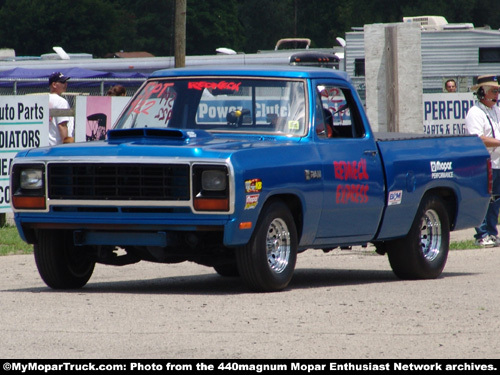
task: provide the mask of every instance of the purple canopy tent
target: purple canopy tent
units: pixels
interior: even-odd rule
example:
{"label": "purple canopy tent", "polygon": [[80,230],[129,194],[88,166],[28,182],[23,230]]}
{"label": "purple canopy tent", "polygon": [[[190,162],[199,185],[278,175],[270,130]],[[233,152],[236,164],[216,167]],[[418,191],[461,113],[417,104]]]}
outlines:
{"label": "purple canopy tent", "polygon": [[[137,72],[125,73],[118,73],[99,71],[75,67],[75,68],[60,69],[59,71],[65,75],[70,77],[70,87],[91,87],[100,86],[102,79],[112,79],[110,84],[120,84],[124,86],[138,86],[137,79],[145,79],[146,75]],[[48,87],[48,77],[55,71],[52,69],[35,69],[15,68],[10,70],[0,71],[0,87],[12,87],[12,82],[17,80],[17,87]],[[46,82],[37,80],[45,78]],[[136,79],[132,81],[127,80],[132,78]],[[36,81],[29,81],[33,79]]]}

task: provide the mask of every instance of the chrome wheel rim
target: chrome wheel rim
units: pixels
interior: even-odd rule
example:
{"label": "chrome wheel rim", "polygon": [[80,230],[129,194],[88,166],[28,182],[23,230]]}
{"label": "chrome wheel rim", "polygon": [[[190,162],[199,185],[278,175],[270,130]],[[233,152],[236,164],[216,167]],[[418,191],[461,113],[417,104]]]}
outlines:
{"label": "chrome wheel rim", "polygon": [[273,272],[280,273],[288,266],[291,249],[290,242],[290,234],[287,226],[284,220],[276,218],[271,223],[268,229],[266,239],[266,244],[268,264]]}
{"label": "chrome wheel rim", "polygon": [[438,215],[436,211],[432,210],[427,210],[422,220],[421,225],[421,229],[420,244],[422,253],[427,261],[433,261],[439,254],[441,250],[442,237],[442,233],[441,222]]}

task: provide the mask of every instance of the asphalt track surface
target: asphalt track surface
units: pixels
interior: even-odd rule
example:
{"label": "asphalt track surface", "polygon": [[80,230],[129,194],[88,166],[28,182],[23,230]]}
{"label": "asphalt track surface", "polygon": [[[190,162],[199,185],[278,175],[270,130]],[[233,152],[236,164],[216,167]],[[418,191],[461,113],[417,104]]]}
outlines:
{"label": "asphalt track surface", "polygon": [[327,254],[313,249],[300,254],[293,280],[286,290],[276,293],[262,294],[250,293],[238,278],[223,278],[209,268],[189,263],[168,265],[143,262],[123,267],[97,265],[90,282],[83,289],[72,291],[55,291],[48,288],[39,277],[32,255],[16,255],[0,257],[0,359],[77,359],[81,358],[148,359],[343,359],[489,359],[500,358],[500,248],[452,251],[442,276],[436,280],[404,281],[397,279],[391,271],[387,257],[374,254],[372,249],[355,248],[350,251],[335,250]]}

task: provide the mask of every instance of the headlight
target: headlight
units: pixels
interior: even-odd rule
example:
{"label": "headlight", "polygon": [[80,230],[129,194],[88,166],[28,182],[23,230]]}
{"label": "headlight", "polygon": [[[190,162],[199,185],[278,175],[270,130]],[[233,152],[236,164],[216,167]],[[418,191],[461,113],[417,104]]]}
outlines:
{"label": "headlight", "polygon": [[38,210],[46,208],[45,189],[45,166],[42,164],[15,164],[12,166],[11,177],[11,197],[12,207],[15,209],[19,209]]}
{"label": "headlight", "polygon": [[225,191],[227,184],[227,172],[220,170],[206,170],[202,172],[202,189],[208,191]]}
{"label": "headlight", "polygon": [[21,171],[20,178],[20,185],[21,189],[33,190],[34,189],[41,189],[43,186],[43,171],[39,169],[27,169]]}
{"label": "headlight", "polygon": [[193,206],[196,211],[201,211],[226,212],[230,210],[229,201],[229,176],[227,167],[223,165],[193,165]]}

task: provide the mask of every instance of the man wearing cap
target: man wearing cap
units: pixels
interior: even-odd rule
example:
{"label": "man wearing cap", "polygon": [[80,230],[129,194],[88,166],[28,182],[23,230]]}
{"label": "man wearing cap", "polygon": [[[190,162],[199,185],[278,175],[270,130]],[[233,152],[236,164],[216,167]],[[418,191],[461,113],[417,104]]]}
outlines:
{"label": "man wearing cap", "polygon": [[[55,117],[49,116],[49,145],[53,146],[58,144],[72,142],[74,138],[72,138],[73,126],[73,117]],[[68,77],[59,72],[51,74],[49,78],[49,88],[50,92],[49,97],[49,109],[70,109],[68,102],[60,95],[67,90],[67,80],[71,77]]]}
{"label": "man wearing cap", "polygon": [[472,88],[478,100],[474,106],[468,111],[465,122],[469,134],[475,134],[479,136],[487,148],[491,156],[491,162],[493,171],[493,194],[484,220],[480,227],[476,228],[476,244],[486,247],[492,247],[500,245],[497,227],[500,208],[500,109],[497,105],[499,94],[499,90],[498,77],[494,75],[485,75],[478,77],[477,82]]}

